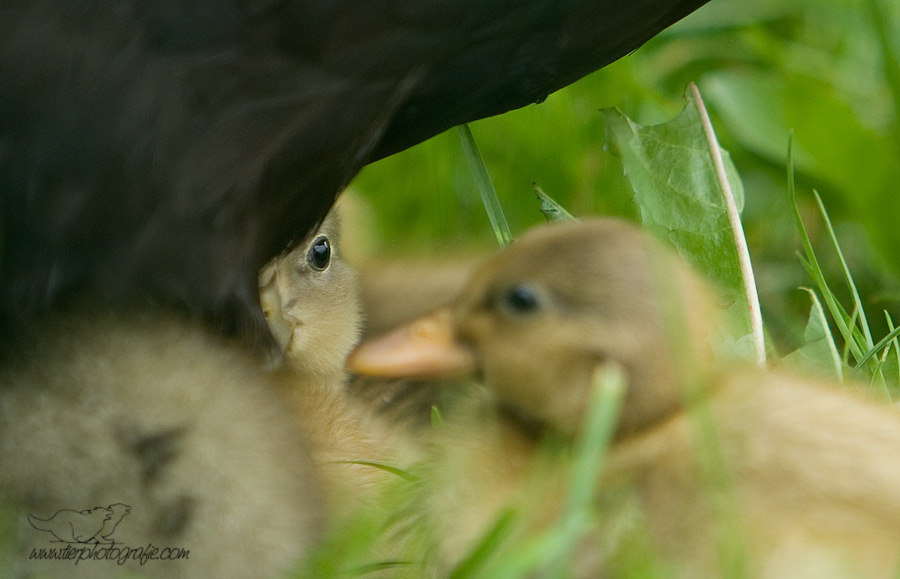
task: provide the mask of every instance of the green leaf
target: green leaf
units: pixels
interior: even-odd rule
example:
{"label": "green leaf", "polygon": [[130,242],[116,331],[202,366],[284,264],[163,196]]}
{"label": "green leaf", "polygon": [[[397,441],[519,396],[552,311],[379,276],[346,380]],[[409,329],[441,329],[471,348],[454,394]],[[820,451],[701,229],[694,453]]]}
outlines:
{"label": "green leaf", "polygon": [[[607,129],[607,140],[620,158],[634,190],[634,200],[639,205],[645,228],[671,243],[688,261],[705,273],[720,289],[738,316],[747,325],[740,334],[750,333],[749,318],[746,309],[746,297],[737,249],[726,211],[724,196],[717,178],[708,142],[701,125],[697,109],[689,97],[689,103],[678,116],[664,124],[652,126],[638,125],[616,109],[603,110]],[[743,206],[743,186],[727,152],[722,151],[725,170],[739,212]]]}
{"label": "green leaf", "polygon": [[565,208],[550,197],[535,183],[531,186],[540,202],[539,210],[548,222],[563,220],[576,220]]}

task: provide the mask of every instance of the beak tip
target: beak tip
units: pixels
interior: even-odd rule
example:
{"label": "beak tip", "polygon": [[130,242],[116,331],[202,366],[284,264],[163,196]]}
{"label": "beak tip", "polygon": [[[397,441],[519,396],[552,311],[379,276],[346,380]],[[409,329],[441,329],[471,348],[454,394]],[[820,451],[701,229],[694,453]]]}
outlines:
{"label": "beak tip", "polygon": [[357,347],[349,356],[346,364],[349,371],[368,376],[390,378],[433,378],[468,375],[475,370],[474,358],[470,350],[459,344],[455,337],[449,312],[441,310]]}

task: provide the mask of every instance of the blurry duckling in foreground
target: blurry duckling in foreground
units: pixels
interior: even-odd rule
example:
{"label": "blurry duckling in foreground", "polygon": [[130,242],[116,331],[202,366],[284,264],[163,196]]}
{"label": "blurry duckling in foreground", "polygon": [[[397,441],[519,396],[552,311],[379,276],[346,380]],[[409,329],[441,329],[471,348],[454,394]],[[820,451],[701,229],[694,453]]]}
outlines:
{"label": "blurry duckling in foreground", "polygon": [[[378,376],[476,373],[497,397],[492,413],[457,428],[447,427],[430,461],[422,515],[437,542],[430,560],[438,577],[471,552],[505,507],[518,508],[535,527],[545,526],[558,510],[566,488],[556,468],[537,469],[539,434],[549,432],[574,440],[581,431],[590,399],[592,377],[599,364],[614,362],[623,369],[628,385],[613,440],[595,496],[601,530],[578,547],[576,576],[615,573],[617,518],[604,510],[613,504],[635,502],[647,541],[669,577],[733,577],[729,563],[718,558],[729,541],[738,540],[748,576],[769,578],[892,577],[897,568],[900,543],[900,419],[894,409],[878,406],[830,385],[754,370],[716,370],[705,345],[713,317],[704,288],[678,259],[632,226],[614,220],[592,219],[537,228],[478,270],[454,305],[358,349],[348,363],[353,370]],[[710,417],[715,436],[699,436],[703,415]],[[702,459],[710,448],[718,448],[719,462]],[[541,500],[527,494],[536,487],[545,494]]]}
{"label": "blurry duckling in foreground", "polygon": [[[261,273],[261,293],[277,343],[287,352],[284,367],[272,372],[261,370],[255,353],[211,335],[202,325],[161,310],[99,313],[90,308],[67,315],[23,337],[15,351],[5,352],[0,367],[0,504],[8,504],[15,538],[7,550],[12,569],[0,562],[3,571],[92,577],[131,571],[153,577],[269,577],[286,571],[314,547],[336,517],[355,509],[383,471],[341,461],[389,461],[389,446],[364,411],[346,399],[344,361],[359,332],[360,316],[354,274],[336,252],[338,219],[332,214],[310,238]],[[26,523],[30,520],[47,520],[60,510],[100,512],[119,503],[131,509],[115,528],[112,540],[132,548],[152,546],[190,551],[186,560],[145,562],[86,561],[77,566],[56,560],[29,560],[31,548],[63,546],[46,542],[55,538]]]}
{"label": "blurry duckling in foreground", "polygon": [[[4,352],[0,366],[0,506],[4,506],[3,531],[12,530],[0,546],[0,575],[18,577],[134,577],[272,577],[285,573],[320,540],[324,524],[321,488],[303,438],[275,388],[274,379],[259,370],[256,357],[181,317],[163,312],[111,312],[81,311],[31,329],[13,351]],[[61,542],[28,521],[52,519],[57,512],[100,508],[117,518],[108,528],[61,537],[89,543]],[[68,560],[33,558],[35,551],[69,551]],[[81,549],[78,564],[70,557]],[[105,551],[113,540],[117,550]]]}

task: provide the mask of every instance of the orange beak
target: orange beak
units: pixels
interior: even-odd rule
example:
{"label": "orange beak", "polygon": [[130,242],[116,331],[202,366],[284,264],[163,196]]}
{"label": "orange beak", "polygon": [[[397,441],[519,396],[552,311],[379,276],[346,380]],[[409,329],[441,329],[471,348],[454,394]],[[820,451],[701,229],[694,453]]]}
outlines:
{"label": "orange beak", "polygon": [[378,377],[411,378],[461,377],[472,374],[475,369],[475,360],[472,352],[457,342],[453,329],[451,312],[446,309],[441,309],[393,331],[379,338],[362,343],[348,358],[347,366],[350,371],[359,374]]}

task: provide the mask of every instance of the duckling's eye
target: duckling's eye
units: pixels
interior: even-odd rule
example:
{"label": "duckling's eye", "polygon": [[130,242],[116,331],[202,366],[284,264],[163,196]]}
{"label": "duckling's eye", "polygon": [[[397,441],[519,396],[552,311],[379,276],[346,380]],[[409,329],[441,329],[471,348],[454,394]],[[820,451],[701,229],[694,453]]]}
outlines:
{"label": "duckling's eye", "polygon": [[530,313],[538,309],[540,304],[537,296],[533,289],[521,285],[517,285],[506,291],[502,298],[502,306],[510,312],[519,314]]}
{"label": "duckling's eye", "polygon": [[331,253],[331,249],[329,241],[327,237],[322,236],[316,239],[309,250],[307,258],[310,266],[319,271],[326,269],[330,263]]}

